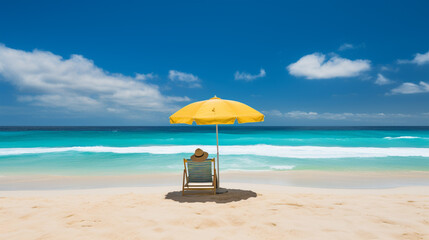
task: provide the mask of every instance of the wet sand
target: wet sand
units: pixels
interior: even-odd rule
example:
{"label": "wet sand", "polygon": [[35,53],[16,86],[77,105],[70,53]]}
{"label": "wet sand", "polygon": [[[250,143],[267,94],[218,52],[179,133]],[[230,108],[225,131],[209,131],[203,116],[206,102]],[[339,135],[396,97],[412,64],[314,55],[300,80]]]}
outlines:
{"label": "wet sand", "polygon": [[[241,183],[264,184],[288,186],[301,187],[324,188],[340,188],[363,189],[390,188],[412,186],[429,186],[429,172],[421,171],[311,171],[297,171],[222,171],[220,176],[221,186],[224,182],[229,183]],[[156,173],[156,174],[100,176],[54,176],[50,175],[0,176],[0,191],[9,190],[48,190],[102,188],[123,187],[168,186],[181,186],[182,175],[177,173]]]}

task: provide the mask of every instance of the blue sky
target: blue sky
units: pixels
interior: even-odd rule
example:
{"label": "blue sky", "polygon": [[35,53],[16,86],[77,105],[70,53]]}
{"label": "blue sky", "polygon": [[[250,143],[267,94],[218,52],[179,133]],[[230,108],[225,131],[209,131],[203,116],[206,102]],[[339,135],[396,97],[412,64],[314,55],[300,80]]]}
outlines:
{"label": "blue sky", "polygon": [[168,125],[168,116],[181,107],[194,101],[207,99],[213,96],[244,102],[267,115],[265,125],[429,125],[429,1],[149,1],[10,1],[1,3],[0,15],[0,125]]}

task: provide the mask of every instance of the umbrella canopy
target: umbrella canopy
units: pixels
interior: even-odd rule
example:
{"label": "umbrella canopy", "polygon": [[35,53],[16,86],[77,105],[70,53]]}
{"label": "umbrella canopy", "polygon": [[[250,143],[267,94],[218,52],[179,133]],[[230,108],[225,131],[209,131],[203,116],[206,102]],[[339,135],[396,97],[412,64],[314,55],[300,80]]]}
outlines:
{"label": "umbrella canopy", "polygon": [[208,100],[202,101],[189,104],[170,116],[170,123],[173,124],[181,123],[190,125],[194,122],[198,125],[232,124],[237,120],[238,123],[259,122],[264,121],[264,115],[245,104],[235,101],[221,99],[216,96]]}
{"label": "umbrella canopy", "polygon": [[170,116],[170,123],[173,124],[180,124],[179,123],[192,125],[194,121],[198,125],[216,125],[217,153],[217,178],[219,182],[219,153],[218,130],[218,124],[234,124],[237,119],[238,123],[260,122],[264,121],[264,115],[261,113],[245,104],[236,101],[220,99],[216,96],[208,100],[202,101],[189,104]]}

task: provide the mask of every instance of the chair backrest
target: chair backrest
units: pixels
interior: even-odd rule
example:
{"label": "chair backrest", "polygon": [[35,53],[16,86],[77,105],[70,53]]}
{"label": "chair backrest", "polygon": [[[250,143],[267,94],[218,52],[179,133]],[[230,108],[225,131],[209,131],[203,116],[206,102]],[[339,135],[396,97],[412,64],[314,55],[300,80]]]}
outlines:
{"label": "chair backrest", "polygon": [[212,182],[212,162],[215,162],[211,159],[208,159],[204,161],[200,162],[194,161],[193,161],[189,159],[186,160],[188,167],[189,182]]}

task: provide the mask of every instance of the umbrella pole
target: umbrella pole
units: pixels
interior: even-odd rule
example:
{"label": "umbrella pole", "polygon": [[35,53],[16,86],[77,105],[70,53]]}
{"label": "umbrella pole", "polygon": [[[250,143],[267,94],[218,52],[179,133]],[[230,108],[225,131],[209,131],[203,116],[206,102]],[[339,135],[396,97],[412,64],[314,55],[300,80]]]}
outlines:
{"label": "umbrella pole", "polygon": [[219,174],[220,176],[219,167],[219,146],[218,129],[218,124],[216,124],[216,133],[217,149],[217,181],[216,188],[217,186],[216,193],[216,194],[220,194],[227,193],[228,191],[227,189],[221,188],[219,186]]}
{"label": "umbrella pole", "polygon": [[219,188],[219,146],[218,131],[218,124],[216,124],[216,134],[217,150],[217,188]]}

